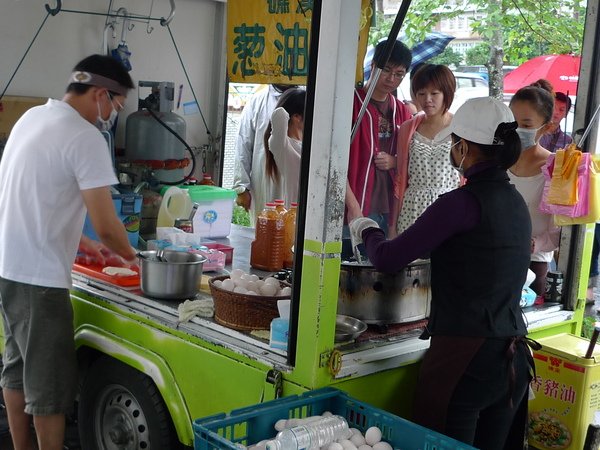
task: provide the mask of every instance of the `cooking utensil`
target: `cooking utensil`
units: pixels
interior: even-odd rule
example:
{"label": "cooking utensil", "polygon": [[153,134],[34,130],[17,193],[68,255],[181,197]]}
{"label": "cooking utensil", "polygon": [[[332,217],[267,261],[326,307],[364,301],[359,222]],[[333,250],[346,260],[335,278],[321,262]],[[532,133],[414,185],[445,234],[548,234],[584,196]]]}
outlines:
{"label": "cooking utensil", "polygon": [[148,296],[163,299],[172,299],[181,300],[194,297],[198,290],[198,283],[202,273],[203,263],[207,260],[204,256],[199,254],[166,250],[163,257],[167,260],[159,261],[156,256],[157,251],[140,251],[140,265],[141,287],[142,292]]}
{"label": "cooking utensil", "polygon": [[156,250],[155,256],[157,261],[162,262],[167,262],[164,256],[164,249],[162,248],[160,248]]}
{"label": "cooking utensil", "polygon": [[357,318],[369,324],[386,324],[410,322],[422,319],[429,315],[430,299],[430,266],[428,260],[417,260],[398,272],[393,274],[376,271],[374,267],[368,264],[342,263],[339,284],[338,313]]}
{"label": "cooking utensil", "polygon": [[367,324],[353,317],[342,315],[337,315],[336,320],[335,343],[349,342],[354,340],[367,329]]}

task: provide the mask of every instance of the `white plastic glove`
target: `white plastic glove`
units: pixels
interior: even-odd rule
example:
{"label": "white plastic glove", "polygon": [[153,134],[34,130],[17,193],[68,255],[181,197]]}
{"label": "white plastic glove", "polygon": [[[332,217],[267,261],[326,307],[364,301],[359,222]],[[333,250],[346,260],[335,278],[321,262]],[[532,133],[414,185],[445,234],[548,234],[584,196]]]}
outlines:
{"label": "white plastic glove", "polygon": [[380,228],[376,221],[372,219],[365,217],[358,217],[350,222],[349,226],[353,248],[363,242],[362,236],[362,232],[366,229],[371,227]]}

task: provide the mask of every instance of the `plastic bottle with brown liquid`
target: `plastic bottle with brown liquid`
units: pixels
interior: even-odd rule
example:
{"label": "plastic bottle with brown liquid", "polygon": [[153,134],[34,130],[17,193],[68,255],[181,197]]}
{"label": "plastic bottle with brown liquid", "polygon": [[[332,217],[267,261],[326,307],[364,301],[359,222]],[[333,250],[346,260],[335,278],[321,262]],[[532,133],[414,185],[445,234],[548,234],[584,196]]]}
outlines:
{"label": "plastic bottle with brown liquid", "polygon": [[215,184],[212,179],[212,176],[209,174],[204,173],[203,175],[203,179],[197,184],[202,185],[209,185],[214,186]]}
{"label": "plastic bottle with brown liquid", "polygon": [[255,239],[251,244],[250,265],[255,268],[268,271],[276,271],[283,268],[283,261],[284,249],[283,245],[284,235],[284,228],[283,217],[276,211],[274,203],[267,203],[262,211],[257,218],[255,233]]}
{"label": "plastic bottle with brown liquid", "polygon": [[284,251],[283,264],[284,268],[291,268],[293,265],[293,257],[292,246],[294,246],[295,240],[296,226],[297,202],[292,202],[289,210],[283,215],[284,229],[284,239],[283,243]]}
{"label": "plastic bottle with brown liquid", "polygon": [[286,213],[287,211],[287,209],[285,207],[285,201],[282,199],[276,199],[272,202],[275,204],[275,209],[282,215]]}

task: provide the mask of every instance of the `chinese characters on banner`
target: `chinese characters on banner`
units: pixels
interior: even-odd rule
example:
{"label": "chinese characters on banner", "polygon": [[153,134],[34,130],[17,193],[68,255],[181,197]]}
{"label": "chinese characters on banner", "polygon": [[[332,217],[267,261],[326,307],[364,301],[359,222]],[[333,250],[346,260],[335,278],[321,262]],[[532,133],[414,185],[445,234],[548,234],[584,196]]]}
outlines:
{"label": "chinese characters on banner", "polygon": [[[308,73],[309,49],[309,41],[313,8],[313,0],[228,0],[228,11],[227,40],[228,74],[230,82],[267,84],[272,83],[305,85]],[[362,80],[362,58],[366,51],[368,33],[372,12],[370,0],[362,0],[359,45],[359,59],[360,75]]]}

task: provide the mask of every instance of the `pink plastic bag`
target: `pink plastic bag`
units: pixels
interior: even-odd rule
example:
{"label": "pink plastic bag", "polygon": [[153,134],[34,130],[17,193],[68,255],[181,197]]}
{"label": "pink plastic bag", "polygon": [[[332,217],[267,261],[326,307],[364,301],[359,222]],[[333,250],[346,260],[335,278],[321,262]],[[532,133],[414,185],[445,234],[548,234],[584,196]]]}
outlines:
{"label": "pink plastic bag", "polygon": [[546,163],[542,168],[542,172],[545,180],[541,202],[539,206],[539,210],[544,213],[549,214],[561,215],[573,218],[580,217],[587,215],[589,211],[590,164],[590,153],[582,153],[578,167],[577,190],[577,202],[573,205],[559,205],[548,203],[548,193],[552,176],[555,155],[551,154]]}

